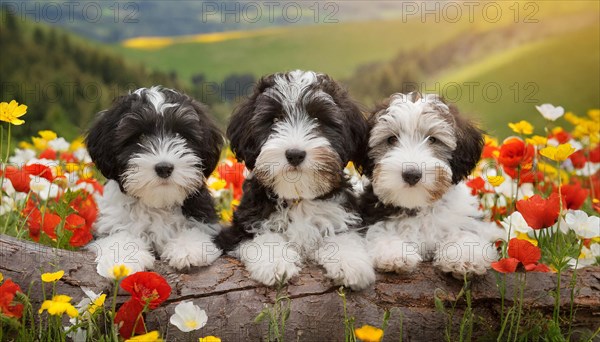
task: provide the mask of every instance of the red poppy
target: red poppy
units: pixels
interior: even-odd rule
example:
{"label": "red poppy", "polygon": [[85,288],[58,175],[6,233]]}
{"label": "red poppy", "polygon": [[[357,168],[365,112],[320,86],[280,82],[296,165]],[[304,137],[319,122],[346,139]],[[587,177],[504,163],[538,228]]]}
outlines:
{"label": "red poppy", "polygon": [[597,144],[595,148],[590,150],[589,157],[590,161],[596,163],[600,163],[600,144]]}
{"label": "red poppy", "polygon": [[521,139],[514,137],[506,140],[500,148],[498,160],[503,166],[511,168],[516,168],[520,166],[524,168],[531,168],[531,166],[535,152],[534,146],[529,144],[526,145]]}
{"label": "red poppy", "polygon": [[28,193],[30,190],[30,180],[29,176],[25,170],[12,166],[6,166],[5,177],[10,180],[12,185],[17,192],[21,192]]}
{"label": "red poppy", "polygon": [[47,149],[40,153],[39,157],[40,159],[44,159],[55,160],[57,156],[57,155],[56,151],[50,148]]}
{"label": "red poppy", "polygon": [[490,142],[486,143],[482,151],[481,159],[495,159],[496,157],[497,151],[499,151],[499,149],[497,146],[493,146],[493,142]]}
{"label": "red poppy", "polygon": [[27,174],[32,176],[41,177],[46,179],[51,182],[54,180],[54,177],[51,170],[48,166],[42,164],[36,163],[25,166],[24,168]]}
{"label": "red poppy", "polygon": [[85,245],[92,240],[92,235],[90,231],[90,227],[86,223],[85,219],[79,215],[75,214],[71,214],[66,217],[65,222],[65,229],[74,232],[70,239],[69,244],[74,247],[80,247]]}
{"label": "red poppy", "polygon": [[582,188],[580,182],[576,181],[571,184],[565,184],[560,187],[563,198],[563,204],[567,209],[571,209],[576,210],[581,208],[586,199],[589,194],[589,190]]}
{"label": "red poppy", "polygon": [[57,238],[56,233],[56,227],[61,223],[62,219],[57,215],[52,213],[46,212],[42,215],[42,213],[38,208],[34,208],[29,210],[30,211],[27,218],[27,222],[29,229],[29,234],[31,238],[35,241],[39,241],[40,233],[42,229],[50,238],[55,239]]}
{"label": "red poppy", "polygon": [[22,292],[20,287],[10,279],[6,279],[0,287],[0,315],[10,318],[21,318],[23,310],[23,304],[13,302],[15,296],[17,292]]}
{"label": "red poppy", "polygon": [[[123,337],[127,339],[134,335],[145,334],[145,323],[142,314],[143,309],[143,305],[131,299],[121,305],[115,316],[115,322],[120,326],[119,330],[119,334]],[[134,325],[135,327],[135,333],[134,330]]]}
{"label": "red poppy", "polygon": [[582,150],[578,150],[569,156],[574,168],[579,169],[583,168],[584,167],[586,162],[586,158],[584,153]]}
{"label": "red poppy", "polygon": [[548,199],[544,199],[539,195],[535,195],[525,200],[519,200],[516,205],[517,209],[531,228],[536,229],[546,228],[552,226],[556,221],[560,212],[560,199],[557,193],[552,193]]}
{"label": "red poppy", "polygon": [[95,201],[91,195],[84,193],[80,193],[76,198],[72,200],[71,204],[71,208],[77,211],[78,214],[85,219],[87,225],[91,228],[97,217],[98,209]]}
{"label": "red poppy", "polygon": [[554,139],[560,143],[560,144],[564,144],[568,142],[572,139],[572,137],[569,133],[564,130],[561,129],[554,132],[549,135],[549,139]]}
{"label": "red poppy", "polygon": [[528,169],[522,169],[519,171],[513,168],[504,167],[503,169],[505,173],[513,179],[519,178],[519,185],[526,183],[536,183],[544,178],[543,173],[539,171],[535,171],[530,168]]}
{"label": "red poppy", "polygon": [[71,163],[77,162],[77,160],[73,153],[71,152],[62,152],[58,158],[66,162]]}
{"label": "red poppy", "polygon": [[541,257],[541,250],[528,241],[514,238],[509,241],[508,248],[508,258],[505,258],[491,264],[492,268],[501,273],[514,273],[519,265],[522,264],[525,270],[529,272],[549,272],[550,270],[546,265],[538,263]]}
{"label": "red poppy", "polygon": [[481,192],[484,192],[486,183],[483,179],[481,176],[468,180],[465,184],[471,189],[471,195],[476,195]]}
{"label": "red poppy", "polygon": [[233,195],[235,199],[240,199],[243,191],[242,186],[245,179],[244,172],[245,168],[245,164],[236,161],[228,160],[226,162],[222,163],[218,166],[217,171],[222,179],[226,181],[226,187],[233,190]]}
{"label": "red poppy", "polygon": [[137,272],[124,279],[120,285],[122,289],[128,292],[132,295],[132,299],[136,301],[143,306],[147,304],[150,309],[155,309],[170,296],[171,288],[164,278],[155,272]]}
{"label": "red poppy", "polygon": [[90,179],[80,179],[75,183],[78,184],[82,184],[84,183],[92,185],[94,191],[101,195],[103,194],[103,186],[95,179],[88,178]]}

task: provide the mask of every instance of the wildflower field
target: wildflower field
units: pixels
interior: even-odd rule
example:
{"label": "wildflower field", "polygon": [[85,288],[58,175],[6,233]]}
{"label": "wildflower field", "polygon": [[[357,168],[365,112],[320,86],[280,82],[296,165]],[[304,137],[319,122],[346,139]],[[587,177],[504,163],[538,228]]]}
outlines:
{"label": "wildflower field", "polygon": [[[565,112],[563,108],[547,104],[532,109],[530,115],[543,115],[546,126],[537,128],[541,135],[534,134],[535,128],[526,121],[507,123],[515,135],[501,139],[487,136],[481,160],[467,184],[478,198],[488,220],[495,221],[505,237],[496,243],[502,257],[490,265],[502,306],[491,332],[486,333],[490,340],[542,340],[557,341],[578,340],[591,341],[600,336],[600,323],[593,330],[577,331],[573,325],[576,306],[578,272],[583,268],[597,267],[600,261],[600,109],[594,109],[584,113]],[[1,136],[0,141],[1,180],[0,233],[64,250],[76,251],[92,241],[93,224],[98,214],[97,202],[103,191],[103,178],[94,167],[81,138],[69,142],[53,131],[41,131],[34,137],[15,146],[10,133],[27,120],[27,106],[13,101],[0,103]],[[0,341],[151,341],[170,340],[167,331],[149,329],[144,319],[149,313],[165,305],[176,285],[163,275],[153,272],[132,273],[122,264],[110,269],[97,271],[112,284],[110,292],[96,293],[84,287],[77,304],[72,297],[60,292],[59,282],[69,282],[69,275],[59,267],[41,270],[35,282],[18,284],[0,273]],[[471,286],[477,279],[464,279],[460,292],[450,298],[440,291],[432,291],[430,300],[448,322],[444,334],[446,341],[471,340],[478,334],[477,309],[471,302]],[[220,164],[208,181],[222,221],[229,222],[242,194],[242,184],[247,171],[231,152],[226,151]],[[395,312],[386,309],[380,322],[366,322],[346,307],[347,292],[340,288],[336,294],[344,308],[338,320],[346,341],[383,341],[389,328],[402,333],[402,318],[399,326],[390,326],[390,316]],[[211,323],[211,316],[191,300],[183,300],[175,306],[166,323],[191,339],[207,342],[220,341],[218,337],[203,333]],[[280,285],[272,301],[256,312],[255,324],[267,324],[264,334],[266,340],[283,341],[287,321],[294,315],[285,286]],[[556,280],[556,286],[545,295],[553,297],[552,313],[539,312],[524,305],[524,297],[532,272],[547,273]],[[44,299],[39,305],[30,299],[30,292],[40,288]],[[116,305],[119,290],[127,296],[121,305]],[[561,300],[565,291],[570,302],[566,311]],[[349,166],[348,175],[360,182],[359,175]],[[457,303],[465,308],[459,317],[454,310]]]}

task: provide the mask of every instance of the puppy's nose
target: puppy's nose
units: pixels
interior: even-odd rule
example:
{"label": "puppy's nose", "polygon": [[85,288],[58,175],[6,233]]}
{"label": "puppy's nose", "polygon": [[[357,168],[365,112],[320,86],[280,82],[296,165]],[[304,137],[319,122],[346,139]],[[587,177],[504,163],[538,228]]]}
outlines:
{"label": "puppy's nose", "polygon": [[290,150],[286,150],[285,155],[288,162],[293,166],[297,166],[301,164],[304,160],[306,156],[306,151],[301,150],[297,149],[288,149]]}
{"label": "puppy's nose", "polygon": [[162,178],[168,178],[172,173],[174,169],[174,165],[170,163],[166,162],[161,162],[157,164],[156,164],[154,168],[157,175]]}
{"label": "puppy's nose", "polygon": [[403,172],[402,175],[403,180],[411,186],[413,186],[419,182],[422,177],[422,174],[420,170],[411,169]]}

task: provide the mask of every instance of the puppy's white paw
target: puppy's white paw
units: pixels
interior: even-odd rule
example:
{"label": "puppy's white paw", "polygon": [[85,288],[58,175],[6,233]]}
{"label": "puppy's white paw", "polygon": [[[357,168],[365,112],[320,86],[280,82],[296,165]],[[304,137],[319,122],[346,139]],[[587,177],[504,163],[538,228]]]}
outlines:
{"label": "puppy's white paw", "polygon": [[179,233],[176,237],[172,239],[164,246],[161,258],[167,261],[170,266],[180,270],[189,268],[195,266],[207,266],[213,263],[223,253],[212,241],[211,237],[207,234],[197,229],[190,229]]}
{"label": "puppy's white paw", "polygon": [[389,272],[404,273],[414,271],[422,260],[421,256],[413,245],[399,240],[387,240],[369,244],[369,253],[373,262],[374,267],[381,272]]}
{"label": "puppy's white paw", "polygon": [[354,234],[348,233],[326,239],[324,246],[318,250],[319,256],[316,260],[323,266],[327,273],[326,276],[334,280],[335,283],[349,287],[354,290],[361,290],[372,284],[375,280],[375,272],[370,258],[366,250],[364,242],[360,237]]}
{"label": "puppy's white paw", "polygon": [[461,278],[465,275],[480,275],[485,274],[487,270],[490,266],[492,261],[497,260],[497,253],[492,243],[478,240],[474,237],[470,241],[468,237],[458,241],[444,244],[437,250],[434,259],[434,266],[438,267],[441,271],[452,273],[456,278]]}
{"label": "puppy's white paw", "polygon": [[300,265],[301,258],[297,251],[282,238],[279,234],[271,233],[256,236],[254,240],[244,243],[239,247],[238,252],[239,257],[244,263],[249,273],[251,278],[265,285],[271,286],[284,279],[286,282],[291,278],[298,275],[300,271],[299,263]]}

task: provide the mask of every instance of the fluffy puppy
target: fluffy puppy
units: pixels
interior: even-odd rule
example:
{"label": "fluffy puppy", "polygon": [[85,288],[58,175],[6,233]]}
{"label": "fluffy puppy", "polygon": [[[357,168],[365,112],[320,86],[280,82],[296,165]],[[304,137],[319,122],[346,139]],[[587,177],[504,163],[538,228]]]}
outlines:
{"label": "fluffy puppy", "polygon": [[367,173],[371,181],[361,198],[361,210],[365,223],[369,226],[366,237],[369,251],[376,269],[386,272],[412,271],[421,261],[430,260],[443,271],[451,272],[457,276],[467,274],[483,274],[497,255],[493,243],[499,236],[498,229],[491,223],[483,222],[476,198],[472,196],[462,181],[467,177],[479,161],[483,145],[482,132],[466,119],[460,116],[456,108],[447,104],[438,95],[411,93],[407,95],[395,94],[369,118],[370,131]]}
{"label": "fluffy puppy", "polygon": [[140,89],[117,99],[109,109],[102,111],[88,133],[86,141],[90,155],[101,173],[108,179],[102,199],[99,203],[99,216],[95,224],[95,234],[97,238],[89,247],[96,251],[99,270],[114,264],[125,264],[135,271],[151,268],[156,254],[177,269],[211,264],[222,253],[211,240],[219,231],[213,200],[205,184],[206,179],[216,167],[224,138],[210,119],[204,106],[188,96],[171,89],[154,87]]}
{"label": "fluffy puppy", "polygon": [[255,87],[254,92],[233,114],[227,132],[233,150],[251,172],[244,184],[244,195],[234,215],[232,228],[225,228],[217,240],[221,248],[230,250],[242,260],[253,279],[268,285],[297,275],[304,261],[313,261],[323,266],[328,276],[338,283],[360,290],[375,280],[374,271],[363,241],[353,230],[362,225],[356,201],[343,171],[346,164],[352,160],[360,164],[360,158],[364,157],[368,130],[366,119],[344,90],[327,75],[298,70],[286,73],[279,73],[262,78]]}

